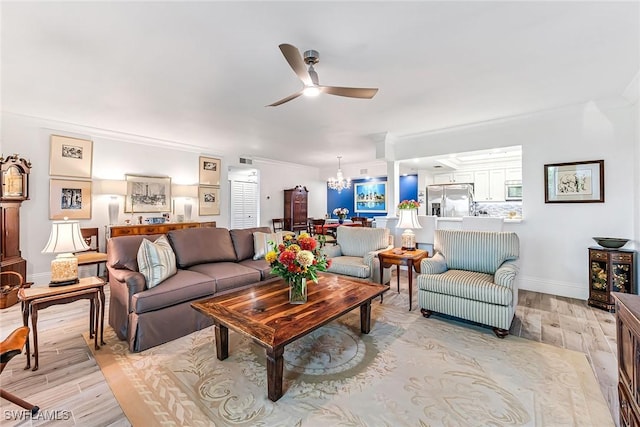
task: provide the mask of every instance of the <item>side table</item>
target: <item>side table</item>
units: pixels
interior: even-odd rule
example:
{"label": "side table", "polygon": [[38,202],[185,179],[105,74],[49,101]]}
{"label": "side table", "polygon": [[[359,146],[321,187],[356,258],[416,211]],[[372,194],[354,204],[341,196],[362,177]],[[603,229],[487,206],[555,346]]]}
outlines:
{"label": "side table", "polygon": [[[99,326],[100,344],[105,344],[103,339],[105,302],[104,287],[107,283],[99,277],[80,278],[79,283],[65,286],[51,287],[33,287],[20,289],[18,296],[22,304],[23,324],[28,327],[28,317],[31,315],[34,349],[34,356],[35,362],[32,370],[36,371],[39,366],[39,357],[37,325],[38,311],[54,305],[65,304],[83,299],[90,299],[90,320],[89,325],[90,337],[94,339],[95,350],[100,349],[98,341],[98,324]],[[29,339],[26,343],[26,351],[27,363],[25,369],[29,369],[31,365]]]}
{"label": "side table", "polygon": [[382,251],[378,255],[380,266],[380,277],[383,277],[384,268],[388,268],[395,264],[397,268],[397,280],[398,292],[400,292],[400,288],[399,284],[400,280],[400,266],[407,266],[408,268],[409,305],[409,312],[412,308],[412,278],[413,274],[412,267],[418,273],[420,273],[420,264],[421,260],[428,257],[428,252],[420,249],[410,250],[402,250],[398,248]]}

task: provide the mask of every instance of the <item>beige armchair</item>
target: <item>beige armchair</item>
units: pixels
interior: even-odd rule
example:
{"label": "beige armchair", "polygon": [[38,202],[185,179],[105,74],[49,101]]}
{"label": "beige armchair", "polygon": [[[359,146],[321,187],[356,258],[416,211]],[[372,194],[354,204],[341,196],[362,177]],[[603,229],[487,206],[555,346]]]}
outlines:
{"label": "beige armchair", "polygon": [[384,269],[383,281],[380,280],[380,267],[377,255],[381,251],[393,248],[393,242],[388,229],[384,228],[373,228],[342,226],[337,228],[337,245],[325,246],[322,250],[332,262],[328,272],[359,278],[367,279],[377,283],[388,283],[392,277],[390,268]]}

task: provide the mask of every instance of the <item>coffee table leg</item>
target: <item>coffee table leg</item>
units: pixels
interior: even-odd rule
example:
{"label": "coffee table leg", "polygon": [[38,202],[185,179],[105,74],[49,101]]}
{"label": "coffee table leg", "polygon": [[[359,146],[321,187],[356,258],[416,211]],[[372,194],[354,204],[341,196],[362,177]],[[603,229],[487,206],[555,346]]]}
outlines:
{"label": "coffee table leg", "polygon": [[217,360],[225,360],[228,356],[228,329],[226,326],[218,324],[214,325],[215,330],[216,348]]}
{"label": "coffee table leg", "polygon": [[371,308],[371,301],[368,301],[363,304],[360,307],[361,328],[361,332],[367,335],[370,331]]}
{"label": "coffee table leg", "polygon": [[266,349],[267,365],[268,398],[272,401],[277,401],[283,394],[283,357],[284,347],[279,347],[274,349]]}

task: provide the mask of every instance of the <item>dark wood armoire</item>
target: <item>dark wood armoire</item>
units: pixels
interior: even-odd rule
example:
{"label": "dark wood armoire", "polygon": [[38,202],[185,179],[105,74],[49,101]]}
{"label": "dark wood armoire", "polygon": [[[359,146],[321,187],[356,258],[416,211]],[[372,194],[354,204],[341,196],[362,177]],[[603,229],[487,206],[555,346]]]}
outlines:
{"label": "dark wood armoire", "polygon": [[[7,157],[0,157],[0,233],[2,237],[0,241],[0,271],[14,271],[22,275],[26,281],[27,261],[21,257],[20,242],[20,209],[22,202],[29,199],[29,175],[31,167],[31,163],[15,154]],[[10,278],[3,277],[3,281]]]}
{"label": "dark wood armoire", "polygon": [[294,231],[307,230],[308,212],[308,190],[302,186],[297,186],[294,188],[284,190],[284,210],[285,230]]}

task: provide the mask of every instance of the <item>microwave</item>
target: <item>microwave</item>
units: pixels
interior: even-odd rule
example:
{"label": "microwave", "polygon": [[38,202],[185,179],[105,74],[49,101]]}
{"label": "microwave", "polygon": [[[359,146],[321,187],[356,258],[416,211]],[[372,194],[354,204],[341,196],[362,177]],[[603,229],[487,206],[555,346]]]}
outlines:
{"label": "microwave", "polygon": [[505,181],[505,200],[510,201],[518,201],[522,200],[522,181]]}

